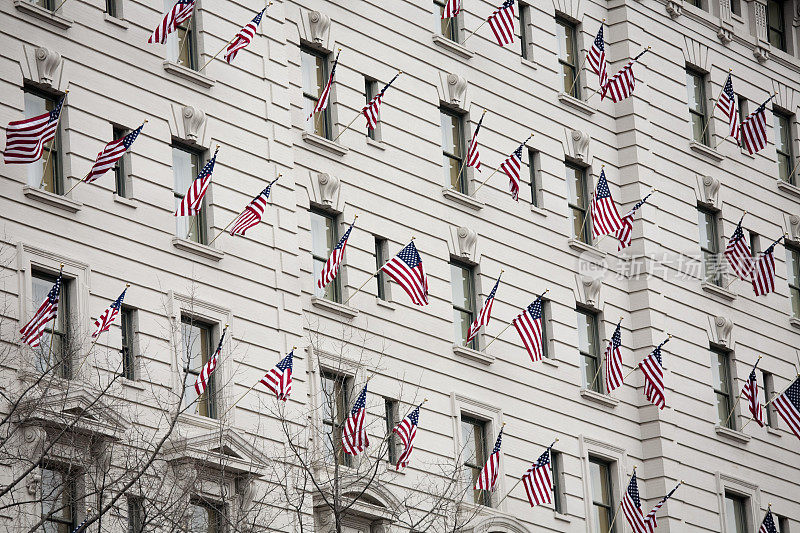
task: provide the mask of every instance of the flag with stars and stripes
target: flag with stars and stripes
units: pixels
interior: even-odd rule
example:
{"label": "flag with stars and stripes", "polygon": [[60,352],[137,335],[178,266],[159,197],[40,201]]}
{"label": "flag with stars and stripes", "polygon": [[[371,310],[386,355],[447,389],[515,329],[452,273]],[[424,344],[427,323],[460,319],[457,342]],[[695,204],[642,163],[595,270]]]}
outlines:
{"label": "flag with stars and stripes", "polygon": [[731,73],[729,73],[720,96],[717,101],[715,108],[721,109],[728,119],[729,127],[729,135],[735,139],[739,144],[740,138],[740,126],[738,108],[738,102],[735,94],[733,90]]}
{"label": "flag with stars and stripes", "polygon": [[477,142],[477,137],[481,127],[484,115],[482,115],[478,123],[471,139],[468,150],[466,166],[475,168],[480,173],[481,162],[480,159],[479,146]]}
{"label": "flag with stars and stripes", "polygon": [[759,108],[743,120],[741,127],[741,143],[748,151],[750,155],[755,153],[766,147],[767,141],[767,124],[765,106],[763,103]]}
{"label": "flag with stars and stripes", "polygon": [[657,527],[657,520],[656,515],[658,511],[680,486],[682,482],[675,487],[655,505],[645,517],[644,522],[647,529],[648,533],[653,533]]}
{"label": "flag with stars and stripes", "polygon": [[536,300],[529,305],[523,312],[513,319],[512,323],[518,332],[529,355],[534,363],[539,361],[543,358],[542,339],[542,298],[540,295]]}
{"label": "flag with stars and stripes", "polygon": [[647,200],[652,193],[650,193],[641,200],[635,204],[631,211],[621,218],[621,227],[613,233],[618,242],[618,250],[621,250],[631,245],[632,239],[633,220],[636,212]]}
{"label": "flag with stars and stripes", "polygon": [[292,386],[293,350],[288,355],[279,362],[276,366],[269,370],[266,375],[259,381],[275,394],[278,400],[287,401],[290,397]]}
{"label": "flag with stars and stripes", "polygon": [[218,359],[221,354],[221,352],[227,329],[227,325],[223,330],[219,340],[218,345],[213,355],[203,367],[198,375],[194,386],[198,396],[202,395],[207,390],[212,374],[217,367]]}
{"label": "flag with stars and stripes", "polygon": [[605,368],[606,392],[610,393],[617,388],[622,385],[623,379],[623,369],[621,349],[621,320],[617,325],[607,348],[605,355]]}
{"label": "flag with stars and stripes", "polygon": [[626,518],[634,533],[648,533],[645,525],[636,475],[636,471],[634,470],[627,488],[621,502],[621,507]]}
{"label": "flag with stars and stripes", "polygon": [[193,181],[184,197],[175,212],[175,216],[195,216],[200,212],[204,196],[210,183],[217,155],[218,148],[211,159],[207,162]]}
{"label": "flag with stars and stripes", "polygon": [[756,371],[759,359],[758,358],[750,373],[741,393],[747,402],[750,411],[755,421],[762,427],[764,426],[764,419],[763,410],[758,398],[758,387]]}
{"label": "flag with stars and stripes", "polygon": [[774,399],[773,403],[776,411],[783,419],[797,437],[800,438],[800,377],[798,377],[784,392]]}
{"label": "flag with stars and stripes", "polygon": [[391,277],[409,296],[415,305],[428,305],[428,283],[421,258],[413,241],[413,239],[409,244],[383,266],[381,270]]}
{"label": "flag with stars and stripes", "polygon": [[60,273],[53,286],[44,300],[34,315],[20,330],[21,340],[34,348],[40,346],[40,340],[45,331],[48,322],[56,318],[59,304],[60,290],[62,283],[62,276]]}
{"label": "flag with stars and stripes", "polygon": [[546,449],[532,466],[527,471],[522,477],[522,482],[531,507],[548,503],[552,503],[553,483],[552,476],[551,453],[552,444]]}
{"label": "flag with stars and stripes", "polygon": [[345,422],[342,432],[342,446],[344,451],[351,455],[356,455],[369,446],[369,442],[365,425],[367,384],[365,384],[351,410],[351,414]]}
{"label": "flag with stars and stripes", "polygon": [[601,172],[598,182],[591,204],[592,237],[594,239],[600,236],[611,234],[621,229],[623,225],[616,206],[610,192],[606,177],[603,168]]}
{"label": "flag with stars and stripes", "polygon": [[460,13],[461,7],[461,0],[445,0],[442,12],[442,19],[453,17],[456,17]]}
{"label": "flag with stars and stripes", "polygon": [[113,301],[100,317],[96,321],[94,325],[96,329],[92,336],[95,337],[108,330],[119,313],[127,290],[127,288],[123,290],[123,291],[115,301]]}
{"label": "flag with stars and stripes", "polygon": [[498,477],[501,445],[502,441],[503,429],[501,428],[496,440],[496,442],[492,452],[480,473],[474,486],[474,490],[481,490],[494,491]]}
{"label": "flag with stars and stripes", "polygon": [[771,509],[768,508],[767,514],[765,516],[759,529],[759,533],[778,533]]}
{"label": "flag with stars and stripes", "polygon": [[195,6],[195,0],[178,0],[174,5],[164,16],[161,22],[152,33],[148,40],[148,43],[158,43],[163,44],[166,42],[168,34],[173,32],[184,22],[192,16]]}
{"label": "flag with stars and stripes", "polygon": [[250,44],[256,33],[266,8],[265,7],[246,25],[241,29],[227,47],[224,54],[224,60],[230,64],[239,52]]}
{"label": "flag with stars and stripes", "polygon": [[91,183],[112,168],[130,147],[139,135],[143,127],[143,125],[129,133],[122,138],[108,143],[101,152],[99,152],[95,162],[91,169],[84,179],[85,183]]}
{"label": "flag with stars and stripes", "polygon": [[587,54],[586,61],[598,76],[600,88],[604,88],[608,82],[607,66],[604,42],[603,26],[601,22],[600,28]]}
{"label": "flag with stars and stripes", "polygon": [[362,110],[367,122],[366,125],[369,130],[374,130],[377,126],[379,118],[379,112],[383,97],[386,91],[401,73],[398,73],[389,81],[377,95],[372,98]]}
{"label": "flag with stars and stripes", "polygon": [[513,44],[515,32],[514,25],[515,12],[514,11],[514,0],[505,0],[501,6],[489,16],[488,21],[490,27],[499,45],[501,46]]}
{"label": "flag with stars and stripes", "polygon": [[420,404],[396,426],[391,430],[401,438],[404,449],[397,461],[396,470],[407,467],[412,452],[414,448],[414,441],[416,436],[419,419]]}
{"label": "flag with stars and stripes", "polygon": [[509,178],[509,189],[514,200],[518,202],[522,164],[522,151],[527,142],[527,139],[510,155],[501,163],[500,167]]}
{"label": "flag with stars and stripes", "polygon": [[230,231],[230,235],[238,234],[244,236],[247,230],[257,225],[261,222],[270,194],[273,181],[257,196],[246,206],[244,210],[237,218],[234,222]]}
{"label": "flag with stars and stripes", "polygon": [[4,164],[31,163],[40,159],[44,150],[44,145],[54,139],[57,132],[59,118],[66,95],[59,100],[53,110],[34,117],[22,120],[9,122],[6,131],[6,147],[4,153]]}
{"label": "flag with stars and stripes", "polygon": [[601,91],[601,101],[607,96],[615,103],[625,99],[631,95],[635,87],[635,79],[633,69],[634,60],[630,60],[623,68],[612,77],[608,81]]}
{"label": "flag with stars and stripes", "polygon": [[354,221],[340,239],[334,248],[329,258],[321,270],[317,282],[317,287],[323,288],[333,280],[337,274],[341,264],[349,236],[353,228]]}
{"label": "flag with stars and stripes", "polygon": [[724,255],[732,269],[740,279],[745,280],[750,279],[754,264],[750,247],[745,237],[742,226],[743,215],[734,232],[729,239],[724,252]]}
{"label": "flag with stars and stripes", "polygon": [[471,342],[477,334],[481,326],[488,326],[490,319],[495,296],[500,281],[500,277],[499,275],[496,282],[490,293],[485,300],[478,315],[474,321],[469,327],[467,337],[467,343]]}
{"label": "flag with stars and stripes", "polygon": [[643,373],[645,380],[644,391],[645,395],[649,401],[661,409],[665,408],[665,397],[664,376],[662,360],[662,347],[668,340],[665,340],[654,349],[653,352],[641,361],[639,366]]}
{"label": "flag with stars and stripes", "polygon": [[315,106],[307,118],[309,120],[318,112],[326,109],[329,101],[330,92],[336,69],[340,52],[339,50],[336,56],[327,82]]}
{"label": "flag with stars and stripes", "polygon": [[752,284],[756,296],[765,295],[775,291],[775,265],[774,250],[776,245],[783,237],[783,236],[774,242],[763,252],[755,263],[752,274]]}

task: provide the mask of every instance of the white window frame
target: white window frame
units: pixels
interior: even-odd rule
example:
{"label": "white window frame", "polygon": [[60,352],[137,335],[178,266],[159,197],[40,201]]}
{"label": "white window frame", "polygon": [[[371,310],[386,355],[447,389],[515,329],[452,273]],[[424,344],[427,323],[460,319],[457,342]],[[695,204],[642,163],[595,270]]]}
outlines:
{"label": "white window frame", "polygon": [[590,456],[610,462],[612,483],[612,504],[619,505],[620,497],[620,491],[627,487],[628,481],[627,453],[625,449],[597,439],[581,434],[579,438],[579,446],[581,462],[581,472],[583,480],[583,498],[588,531],[596,531],[596,525],[593,521],[591,485],[590,474]]}
{"label": "white window frame", "polygon": [[717,471],[715,475],[716,487],[719,511],[720,527],[719,531],[722,533],[737,533],[727,531],[727,518],[725,514],[725,496],[726,492],[731,492],[746,498],[748,502],[746,531],[754,531],[759,523],[759,517],[767,511],[761,511],[761,494],[759,486],[739,478]]}

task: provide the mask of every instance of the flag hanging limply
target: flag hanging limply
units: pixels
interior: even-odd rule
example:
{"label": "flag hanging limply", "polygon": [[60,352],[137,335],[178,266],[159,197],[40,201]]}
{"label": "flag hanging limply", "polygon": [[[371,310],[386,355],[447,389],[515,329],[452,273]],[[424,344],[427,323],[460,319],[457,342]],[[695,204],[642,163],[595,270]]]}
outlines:
{"label": "flag hanging limply", "polygon": [[257,31],[259,25],[262,19],[266,6],[246,25],[241,29],[227,47],[224,56],[225,61],[230,64],[239,52],[250,44]]}
{"label": "flag hanging limply", "polygon": [[220,337],[218,345],[213,355],[203,367],[198,375],[194,386],[198,397],[204,393],[208,387],[211,376],[215,369],[216,369],[228,326],[226,325]]}
{"label": "flag hanging limply", "polygon": [[466,166],[475,168],[480,173],[481,162],[480,159],[479,147],[477,141],[477,137],[480,130],[485,113],[485,110],[478,123],[471,139],[468,150]]}
{"label": "flag hanging limply", "polygon": [[44,332],[48,322],[56,318],[59,304],[60,290],[62,282],[62,276],[60,272],[59,275],[47,296],[34,315],[20,330],[22,336],[21,340],[34,348],[40,346],[40,340]]}
{"label": "flag hanging limply", "polygon": [[602,169],[598,182],[596,190],[591,203],[591,212],[592,232],[593,240],[597,237],[614,233],[622,228],[622,222],[613,199],[605,176],[604,169]]}
{"label": "flag hanging limply", "polygon": [[513,44],[515,32],[514,25],[515,12],[514,9],[514,0],[505,0],[502,5],[489,16],[487,21],[499,45],[501,46]]}
{"label": "flag hanging limply", "polygon": [[618,241],[618,250],[621,250],[631,245],[632,239],[633,220],[636,212],[647,200],[652,193],[650,193],[641,200],[635,204],[631,211],[621,218],[621,227],[613,234]]}
{"label": "flag hanging limply", "polygon": [[91,183],[112,168],[131,146],[142,130],[144,123],[136,129],[132,131],[120,139],[109,142],[97,156],[96,161],[83,181],[87,183]]}
{"label": "flag hanging limply", "polygon": [[542,296],[539,296],[535,301],[530,304],[523,312],[513,319],[512,323],[518,332],[527,351],[531,359],[534,363],[542,360],[543,355],[542,344]]}
{"label": "flag hanging limply", "polygon": [[740,126],[738,108],[738,102],[733,89],[731,73],[729,73],[720,95],[716,104],[715,109],[720,109],[727,116],[729,125],[729,135],[735,139],[739,144],[740,138]]}
{"label": "flag hanging limply", "polygon": [[530,137],[527,140],[520,144],[518,148],[501,163],[500,167],[509,178],[509,189],[514,200],[518,202],[520,185],[522,162],[522,151]]}
{"label": "flag hanging limply", "polygon": [[194,216],[198,214],[202,207],[202,202],[211,180],[217,155],[219,149],[218,146],[213,156],[204,166],[198,175],[193,181],[181,202],[175,212],[175,216]]}
{"label": "flag hanging limply", "polygon": [[288,355],[279,362],[274,368],[270,369],[264,377],[259,381],[275,394],[278,400],[286,401],[289,399],[292,387],[293,350]]}
{"label": "flag hanging limply", "polygon": [[260,223],[262,219],[269,197],[271,191],[271,187],[277,179],[272,182],[257,196],[249,203],[241,214],[237,218],[234,222],[230,231],[230,235],[240,234],[244,236],[246,231]]}
{"label": "flag hanging limply", "polygon": [[369,130],[374,130],[377,126],[379,118],[379,112],[383,97],[386,91],[402,72],[398,72],[383,88],[377,95],[372,98],[362,110],[367,122],[366,125]]}
{"label": "flag hanging limply", "polygon": [[763,252],[755,263],[752,274],[752,284],[756,296],[765,295],[775,291],[775,265],[774,250],[776,245],[785,237],[783,235],[775,241]]}
{"label": "flag hanging limply", "polygon": [[423,267],[422,260],[412,240],[409,244],[383,266],[380,270],[387,274],[402,287],[409,296],[414,304],[422,306],[428,304],[428,281]]}
{"label": "flag hanging limply", "polygon": [[9,122],[6,131],[6,148],[4,152],[4,164],[29,163],[34,162],[41,158],[46,143],[51,141],[55,138],[58,126],[59,118],[66,95],[64,95],[51,111],[34,117],[22,120]]}
{"label": "flag hanging limply", "polygon": [[657,520],[656,515],[658,511],[664,504],[673,494],[677,489],[683,482],[682,481],[675,487],[657,503],[645,517],[644,522],[647,529],[648,533],[653,533],[657,527]]}
{"label": "flag hanging limply", "polygon": [[743,214],[735,230],[729,239],[724,252],[724,255],[731,267],[740,279],[746,280],[751,278],[754,262],[749,244],[745,238],[742,226]]}
{"label": "flag hanging limply", "polygon": [[742,390],[741,394],[745,399],[747,401],[748,407],[755,421],[762,427],[764,426],[764,419],[763,410],[758,398],[758,387],[756,370],[760,357],[754,365]]}
{"label": "flag hanging limply", "polygon": [[800,438],[800,377],[798,377],[785,391],[773,400],[773,403],[776,411],[783,419],[797,437]]}
{"label": "flag hanging limply", "polygon": [[778,531],[770,508],[767,512],[763,520],[758,533],[778,533]]}
{"label": "flag hanging limply", "polygon": [[552,445],[550,445],[527,471],[522,477],[522,482],[531,507],[547,503],[552,503],[553,483],[552,477],[551,452]]}
{"label": "flag hanging limply", "polygon": [[755,153],[766,147],[767,141],[767,134],[766,105],[774,98],[775,94],[773,94],[752,113],[745,118],[741,125],[741,143],[748,151],[750,155]]}
{"label": "flag hanging limply", "polygon": [[623,369],[621,349],[621,319],[617,325],[607,348],[605,355],[605,371],[606,391],[608,394],[623,384]]}
{"label": "flag hanging limply", "polygon": [[315,113],[325,110],[327,107],[332,84],[338,62],[339,55],[341,50],[339,50],[336,56],[327,82],[315,106],[307,118],[308,121],[313,117]]}
{"label": "flag hanging limply", "polygon": [[496,439],[496,442],[492,452],[480,473],[474,486],[474,490],[481,490],[494,491],[498,477],[501,445],[502,441],[503,429],[502,427]]}
{"label": "flag hanging limply", "polygon": [[119,313],[127,290],[127,288],[123,290],[123,291],[115,301],[113,301],[100,317],[96,321],[94,325],[96,329],[92,336],[95,337],[108,330]]}
{"label": "flag hanging limply", "polygon": [[365,426],[367,385],[365,385],[352,408],[350,415],[346,421],[342,430],[342,446],[345,453],[352,455],[357,455],[370,445]]}
{"label": "flag hanging limply", "polygon": [[607,85],[608,81],[607,65],[604,42],[603,27],[602,22],[600,28],[592,45],[587,54],[586,61],[597,75],[599,78],[599,84],[601,89]]}
{"label": "flag hanging limply", "polygon": [[391,430],[399,436],[402,442],[404,449],[397,461],[396,470],[407,467],[411,454],[414,448],[414,441],[416,436],[419,419],[420,404],[396,426]]}
{"label": "flag hanging limply", "polygon": [[624,514],[634,533],[648,533],[645,525],[638,485],[635,468],[629,483],[621,502],[621,507]]}
{"label": "flag hanging limply", "polygon": [[178,0],[170,10],[164,16],[160,24],[155,29],[149,38],[147,43],[158,43],[162,44],[166,42],[168,34],[174,32],[181,24],[192,16],[195,5],[195,0]]}
{"label": "flag hanging limply", "polygon": [[442,19],[453,17],[457,16],[460,12],[461,8],[461,0],[446,0],[442,12]]}
{"label": "flag hanging limply", "polygon": [[500,280],[501,273],[492,290],[485,300],[478,315],[474,321],[469,327],[467,335],[467,343],[471,342],[477,334],[481,326],[488,326],[491,316],[492,309],[495,296]]}
{"label": "flag hanging limply", "polygon": [[669,338],[660,344],[645,358],[640,362],[639,366],[643,373],[645,380],[644,391],[645,395],[649,401],[661,409],[665,408],[665,397],[664,376],[662,358],[662,347],[669,339]]}
{"label": "flag hanging limply", "polygon": [[346,231],[334,248],[330,256],[322,268],[317,279],[317,287],[321,289],[331,282],[337,275],[344,254],[348,239],[353,228],[355,220]]}
{"label": "flag hanging limply", "polygon": [[601,96],[602,101],[607,95],[615,103],[620,101],[628,97],[633,93],[635,86],[635,78],[633,70],[633,65],[641,56],[651,49],[648,47],[631,60],[602,87]]}

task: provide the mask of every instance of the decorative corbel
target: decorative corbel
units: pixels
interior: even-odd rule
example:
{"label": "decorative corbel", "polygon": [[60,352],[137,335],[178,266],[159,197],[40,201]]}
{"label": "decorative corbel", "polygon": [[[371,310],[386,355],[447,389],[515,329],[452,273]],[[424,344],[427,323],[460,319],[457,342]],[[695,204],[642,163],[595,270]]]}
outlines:
{"label": "decorative corbel", "polygon": [[727,45],[732,42],[733,34],[732,29],[722,25],[718,28],[717,35],[718,39],[724,44]]}
{"label": "decorative corbel", "polygon": [[574,157],[579,160],[586,161],[588,157],[588,148],[590,137],[588,133],[578,130],[572,130],[571,135],[573,146]]}
{"label": "decorative corbel", "polygon": [[704,175],[698,179],[699,183],[699,199],[700,203],[716,208],[718,200],[718,194],[720,187],[720,183],[718,179],[708,175]]}
{"label": "decorative corbel", "polygon": [[474,261],[476,243],[477,241],[477,233],[468,227],[462,226],[457,229],[457,240],[459,256],[468,260]]}
{"label": "decorative corbel", "polygon": [[682,15],[682,0],[667,0],[666,5],[666,10],[672,19],[676,19]]}
{"label": "decorative corbel", "polygon": [[463,77],[453,73],[449,73],[446,78],[447,82],[447,86],[448,102],[451,104],[463,109],[464,105],[463,99],[467,86],[467,80]]}
{"label": "decorative corbel", "polygon": [[332,207],[336,204],[338,193],[340,186],[340,181],[338,177],[325,173],[318,173],[317,178],[319,189],[319,199],[321,203],[328,207]]}
{"label": "decorative corbel", "polygon": [[206,119],[206,115],[204,111],[193,106],[184,106],[182,111],[184,125],[185,139],[192,142],[196,142],[200,136],[202,127],[205,125]]}
{"label": "decorative corbel", "polygon": [[716,316],[714,319],[714,324],[716,331],[716,340],[719,344],[730,347],[730,337],[733,326],[732,320],[724,316]]}
{"label": "decorative corbel", "polygon": [[580,278],[584,300],[583,303],[594,308],[598,308],[599,304],[599,293],[602,286],[603,278],[602,276],[594,276],[587,274],[581,274]]}
{"label": "decorative corbel", "polygon": [[60,53],[45,47],[37,47],[35,50],[35,55],[39,80],[40,83],[52,86],[53,81],[56,71],[63,61]]}
{"label": "decorative corbel", "polygon": [[788,231],[790,240],[796,242],[800,242],[800,217],[796,215],[790,215],[788,219]]}
{"label": "decorative corbel", "polygon": [[318,11],[310,11],[308,15],[310,35],[314,43],[321,46],[327,41],[327,32],[330,26],[330,17]]}

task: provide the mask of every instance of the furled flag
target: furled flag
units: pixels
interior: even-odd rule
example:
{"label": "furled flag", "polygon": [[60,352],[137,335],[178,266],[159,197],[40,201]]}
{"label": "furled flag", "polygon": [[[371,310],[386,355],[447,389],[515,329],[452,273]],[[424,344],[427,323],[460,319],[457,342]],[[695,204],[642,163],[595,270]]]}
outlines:
{"label": "furled flag", "polygon": [[623,370],[621,348],[621,319],[617,325],[607,348],[605,356],[606,391],[610,393],[623,384]]}
{"label": "furled flag", "polygon": [[641,508],[641,503],[636,474],[636,471],[634,470],[624,496],[622,497],[621,507],[626,518],[634,533],[648,533],[645,526],[643,512]]}
{"label": "furled flag", "polygon": [[367,385],[365,385],[352,408],[351,413],[344,425],[342,433],[342,445],[345,452],[351,455],[356,455],[369,446],[369,442],[365,426]]}
{"label": "furled flag", "polygon": [[509,189],[514,200],[518,201],[522,163],[522,151],[530,137],[520,144],[518,148],[501,163],[500,168],[505,172],[509,179]]}
{"label": "furled flag", "polygon": [[227,47],[224,54],[224,58],[226,62],[231,63],[238,53],[241,50],[248,46],[252,41],[256,33],[266,8],[265,6],[251,21],[240,30]]}
{"label": "furled flag", "polygon": [[756,368],[758,364],[759,358],[754,365],[750,373],[741,393],[747,402],[750,411],[755,421],[762,427],[764,426],[764,420],[763,411],[758,399],[758,385],[757,381]]}
{"label": "furled flag", "polygon": [[494,491],[498,477],[501,445],[502,440],[503,428],[501,428],[496,440],[494,448],[486,463],[480,473],[474,486],[474,490],[481,490]]}
{"label": "furled flag", "polygon": [[317,281],[317,287],[323,288],[333,280],[337,274],[345,251],[346,245],[355,221],[354,221],[340,239],[334,248],[329,258],[320,271]]}
{"label": "furled flag", "polygon": [[33,348],[39,347],[42,336],[49,321],[56,318],[59,304],[60,289],[62,282],[62,275],[60,274],[44,301],[31,319],[20,330],[22,337],[22,341],[28,344]]}
{"label": "furled flag", "polygon": [[661,409],[665,408],[665,395],[664,378],[661,348],[669,339],[669,338],[656,347],[653,352],[641,361],[639,365],[644,375],[645,380],[644,393],[649,401]]}
{"label": "furled flag", "polygon": [[237,218],[234,222],[230,231],[230,235],[240,234],[244,236],[246,231],[260,223],[268,201],[272,185],[277,179],[271,182],[266,188],[247,205],[242,213]]}
{"label": "furled flag", "polygon": [[759,151],[765,147],[767,143],[767,124],[765,108],[765,103],[743,120],[741,127],[741,142],[751,155]]}
{"label": "furled flag", "polygon": [[591,203],[591,211],[592,233],[593,239],[597,237],[614,233],[621,229],[623,225],[609,188],[603,168],[601,171],[596,190]]}
{"label": "furled flag", "polygon": [[332,84],[338,62],[338,58],[341,50],[339,50],[336,56],[326,85],[319,97],[318,101],[306,120],[310,120],[317,112],[325,110],[327,107]]}
{"label": "furled flag", "polygon": [[726,82],[718,99],[715,107],[721,110],[727,116],[729,124],[729,135],[735,139],[739,144],[740,138],[740,126],[738,110],[738,102],[735,94],[733,90],[731,74],[729,72]]}
{"label": "furled flag", "polygon": [[539,361],[543,358],[542,341],[542,296],[540,296],[512,321],[514,326],[517,330],[531,358],[534,363]]}
{"label": "furled flag", "polygon": [[405,290],[415,305],[428,305],[428,286],[427,277],[424,270],[421,258],[412,240],[409,244],[383,266],[380,270],[387,274]]}
{"label": "furled flag", "polygon": [[625,99],[631,95],[635,87],[635,79],[633,69],[632,69],[634,61],[631,60],[618,72],[611,78],[603,88],[601,92],[601,101],[607,96],[615,103]]}
{"label": "furled flag", "polygon": [[607,66],[604,43],[603,26],[601,22],[600,28],[592,45],[587,54],[586,61],[598,76],[601,89],[607,85],[608,80]]}
{"label": "furled flag", "polygon": [[181,24],[192,16],[195,5],[195,0],[178,0],[170,10],[166,13],[161,22],[155,29],[149,38],[147,43],[158,43],[162,44],[166,42],[168,34],[174,32]]}
{"label": "furled flag", "polygon": [[755,263],[752,275],[752,284],[756,296],[767,295],[775,290],[775,268],[774,249],[776,245],[783,237],[783,235],[766,249]]}
{"label": "furled flag", "polygon": [[753,260],[750,247],[745,237],[742,227],[743,214],[734,232],[729,239],[724,252],[724,255],[731,267],[740,279],[745,280],[750,279],[753,268]]}
{"label": "furled flag", "polygon": [[109,330],[113,322],[120,311],[127,289],[126,287],[116,300],[112,302],[99,318],[96,320],[95,325],[96,329],[92,336],[92,337],[96,337],[102,333]]}
{"label": "furled flag", "polygon": [[778,533],[774,519],[769,507],[767,513],[759,529],[759,533]]}
{"label": "furled flag", "polygon": [[273,368],[269,370],[260,382],[264,385],[276,395],[278,400],[287,401],[290,397],[292,385],[293,351],[292,351]]}
{"label": "furled flag", "polygon": [[509,44],[513,44],[515,32],[514,25],[515,12],[514,11],[514,0],[505,0],[501,6],[489,16],[488,21],[489,25],[492,30],[499,45],[502,46]]}
{"label": "furled flag", "polygon": [[9,123],[6,130],[6,148],[4,152],[4,164],[36,162],[41,157],[46,143],[54,139],[57,131],[59,118],[66,95],[55,105],[53,110],[34,117]]}
{"label": "furled flag", "polygon": [[416,436],[419,419],[420,404],[396,426],[391,430],[398,435],[402,442],[404,449],[397,461],[396,470],[404,468],[408,465],[411,454],[414,448],[414,441]]}
{"label": "furled flag", "polygon": [[632,231],[633,227],[632,225],[635,213],[647,200],[652,193],[650,193],[641,200],[635,204],[631,211],[621,218],[621,222],[622,226],[613,234],[618,241],[618,250],[621,250],[631,245],[632,241]]}
{"label": "furled flag", "polygon": [[379,118],[379,112],[383,97],[386,91],[402,72],[398,72],[383,88],[376,96],[374,96],[362,110],[367,122],[366,125],[369,130],[376,129]]}
{"label": "furled flag", "polygon": [[460,12],[461,8],[461,0],[445,0],[445,5],[443,6],[442,19],[453,17],[457,16]]}
{"label": "furled flag", "polygon": [[800,377],[798,377],[784,392],[773,400],[774,405],[776,410],[787,424],[795,435],[800,439]]}
{"label": "furled flag", "polygon": [[541,455],[522,477],[522,482],[531,507],[547,503],[552,503],[552,494],[553,490],[552,471],[550,451],[553,445],[551,444]]}
{"label": "furled flag", "polygon": [[491,317],[491,313],[496,292],[499,285],[500,279],[502,272],[501,272],[492,290],[485,300],[478,315],[474,321],[469,327],[467,337],[467,343],[471,342],[478,332],[481,326],[488,326]]}
{"label": "furled flag", "polygon": [[184,197],[175,212],[175,216],[193,216],[198,214],[202,207],[202,201],[210,183],[219,147],[217,148],[213,156],[204,166],[198,175],[193,181]]}
{"label": "furled flag", "polygon": [[477,137],[480,130],[485,113],[485,110],[478,123],[471,139],[468,150],[466,166],[473,167],[480,172],[481,163],[480,158],[479,147],[477,141]]}
{"label": "furled flag", "polygon": [[91,183],[111,169],[130,147],[139,135],[142,129],[144,124],[143,124],[120,139],[109,142],[98,155],[94,164],[89,172],[83,180],[87,183]]}
{"label": "furled flag", "polygon": [[647,529],[648,533],[653,533],[657,527],[657,520],[656,515],[658,511],[664,504],[673,494],[677,489],[684,482],[681,482],[675,487],[654,506],[649,513],[645,516],[644,521],[645,525]]}
{"label": "furled flag", "polygon": [[203,367],[197,377],[194,387],[198,396],[202,395],[206,390],[211,377],[211,375],[216,368],[218,363],[218,357],[220,356],[228,325],[226,325],[220,337],[218,345],[213,355]]}

